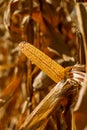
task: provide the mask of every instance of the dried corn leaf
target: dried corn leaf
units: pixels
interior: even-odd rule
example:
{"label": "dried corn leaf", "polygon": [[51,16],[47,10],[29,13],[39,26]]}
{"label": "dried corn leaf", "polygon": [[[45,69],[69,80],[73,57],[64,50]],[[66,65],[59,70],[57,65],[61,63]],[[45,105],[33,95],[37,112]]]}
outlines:
{"label": "dried corn leaf", "polygon": [[87,108],[86,110],[87,106],[87,84],[86,86],[87,82],[87,75],[85,78],[85,81],[83,85],[84,85],[81,89],[79,94],[79,98],[75,107],[74,111],[74,115],[76,130],[80,129],[78,130],[86,130],[87,128]]}
{"label": "dried corn leaf", "polygon": [[86,25],[87,21],[87,12],[83,4],[77,4],[77,15],[79,26],[82,36],[83,44],[84,48],[83,52],[84,50],[85,55],[84,59],[85,57],[85,62],[87,65],[86,61],[87,63],[87,52],[86,54],[87,50],[87,37],[86,39],[87,33],[87,23]]}
{"label": "dried corn leaf", "polygon": [[[78,100],[74,110],[75,128],[76,127],[75,129],[78,130],[78,129],[81,130],[86,130],[87,128],[87,113],[86,106],[87,108],[86,104],[87,104],[86,102],[87,98],[86,100],[87,96],[87,84],[86,86],[87,82],[87,76],[85,76],[85,80],[83,84],[82,83],[82,87],[80,91]],[[80,49],[83,49],[84,57],[82,58],[86,59],[84,61],[86,61],[81,63],[87,64],[87,37],[86,39],[87,33],[87,23],[86,25],[87,21],[87,12],[84,5],[80,3],[81,4],[77,4],[77,12],[79,27],[82,35],[83,45],[82,44],[83,48]],[[85,70],[87,70],[86,67]],[[81,60],[83,61],[83,59]]]}
{"label": "dried corn leaf", "polygon": [[7,65],[0,65],[0,70],[4,70],[9,68],[13,68],[16,64],[9,64]]}
{"label": "dried corn leaf", "polygon": [[70,52],[68,47],[66,43],[65,43],[61,34],[61,33],[55,30],[54,27],[45,21],[45,24],[47,29],[47,33],[46,33],[48,37],[48,42],[50,47],[57,51],[59,54],[60,55],[66,54],[66,55],[70,56]]}
{"label": "dried corn leaf", "polygon": [[59,82],[50,92],[41,102],[34,110],[28,117],[27,115],[27,117],[23,124],[21,125],[20,130],[24,129],[28,130],[26,129],[30,130],[34,130],[41,126],[43,122],[47,117],[48,119],[50,115],[61,101],[61,100],[65,100],[61,97],[67,94],[64,93],[67,93],[69,89],[73,87],[71,86],[76,84],[77,87],[77,83],[73,82],[72,82],[69,80],[66,81],[66,82],[63,80]]}
{"label": "dried corn leaf", "polygon": [[20,85],[22,79],[23,73],[23,71],[18,71],[18,74],[14,76],[13,80],[11,82],[2,92],[0,98],[1,99],[0,102],[0,106],[4,105],[4,103],[6,103],[13,95],[15,91]]}
{"label": "dried corn leaf", "polygon": [[45,89],[54,83],[53,82],[42,70],[36,77],[34,80],[33,85],[34,90]]}

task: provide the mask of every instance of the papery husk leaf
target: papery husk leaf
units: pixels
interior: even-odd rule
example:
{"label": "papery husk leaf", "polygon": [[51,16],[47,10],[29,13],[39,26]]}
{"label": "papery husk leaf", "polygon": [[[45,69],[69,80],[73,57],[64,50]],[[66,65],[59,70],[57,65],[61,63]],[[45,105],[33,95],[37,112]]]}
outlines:
{"label": "papery husk leaf", "polygon": [[[46,118],[49,118],[50,115],[55,109],[61,101],[62,100],[64,100],[63,96],[67,95],[68,93],[69,95],[69,92],[73,85],[78,86],[76,82],[74,81],[71,82],[70,80],[65,81],[63,80],[59,82],[50,92],[40,103],[28,117],[27,115],[27,117],[23,124],[21,125],[20,130],[23,130],[21,129],[26,130],[24,129],[29,130],[34,130],[38,128],[43,123]],[[76,93],[76,92],[77,91],[73,92]]]}

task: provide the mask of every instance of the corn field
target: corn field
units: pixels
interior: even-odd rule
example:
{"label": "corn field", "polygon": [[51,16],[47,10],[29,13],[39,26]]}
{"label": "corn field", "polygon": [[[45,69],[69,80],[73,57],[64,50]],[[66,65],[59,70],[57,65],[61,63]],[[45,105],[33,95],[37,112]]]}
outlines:
{"label": "corn field", "polygon": [[47,0],[0,0],[0,130],[87,130],[87,1],[85,0]]}

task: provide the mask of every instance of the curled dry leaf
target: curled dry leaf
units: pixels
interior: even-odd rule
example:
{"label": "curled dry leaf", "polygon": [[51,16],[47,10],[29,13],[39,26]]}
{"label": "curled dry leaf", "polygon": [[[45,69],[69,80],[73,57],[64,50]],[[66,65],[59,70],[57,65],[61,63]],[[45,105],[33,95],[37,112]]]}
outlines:
{"label": "curled dry leaf", "polygon": [[42,71],[41,71],[34,80],[33,85],[33,89],[36,90],[48,88],[46,87],[49,86],[54,82]]}
{"label": "curled dry leaf", "polygon": [[20,65],[16,68],[16,72],[14,72],[13,80],[9,83],[9,84],[3,91],[0,96],[0,100],[1,98],[0,102],[0,106],[4,105],[14,94],[17,88],[20,87],[20,86],[22,79],[24,71],[24,62],[26,58],[22,55],[21,55],[18,60],[19,64]]}
{"label": "curled dry leaf", "polygon": [[[82,83],[82,87],[80,91],[78,100],[74,110],[75,127],[76,130],[86,130],[87,128],[87,111],[86,109],[87,105],[86,107],[87,102],[86,104],[87,98],[87,84],[86,86],[87,82],[87,74],[86,74],[84,80],[83,85]],[[83,47],[79,48],[83,50],[84,55],[83,59],[80,60],[82,64],[83,63],[86,64],[87,67],[87,52],[86,54],[87,50],[87,37],[86,39],[87,33],[87,23],[86,25],[87,21],[87,17],[86,19],[87,15],[87,12],[85,6],[82,4],[77,4],[77,13],[79,26],[82,36],[83,43]],[[85,68],[85,70],[87,73],[87,68]],[[81,53],[80,58],[82,58],[81,54],[82,55]]]}
{"label": "curled dry leaf", "polygon": [[[79,85],[76,84],[78,83],[74,81],[70,81],[70,79],[66,81],[63,80],[58,83],[50,92],[41,102],[29,116],[27,116],[27,117],[23,124],[20,128],[20,130],[24,129],[33,130],[39,128],[37,127],[41,127],[40,126],[44,120],[50,116],[51,112],[53,112],[57,105],[58,105],[63,99],[64,101],[63,96],[67,95],[64,93],[68,93],[68,92],[73,85],[75,85],[75,87]],[[75,92],[76,94],[76,91]]]}
{"label": "curled dry leaf", "polygon": [[87,48],[87,37],[86,39],[87,33],[87,23],[86,25],[87,21],[87,13],[86,9],[83,4],[77,4],[76,8],[77,10],[78,21],[81,34],[82,34],[83,46],[83,52],[85,53],[84,57],[85,61],[85,64],[87,64],[86,61],[87,63],[87,52],[86,54]]}
{"label": "curled dry leaf", "polygon": [[87,113],[86,107],[87,109],[87,102],[86,104],[87,100],[87,74],[85,77],[85,82],[84,80],[83,86],[80,91],[79,96],[79,98],[76,105],[74,109],[74,113],[75,123],[76,130],[79,130],[77,129],[82,130],[83,130],[87,129],[87,115],[86,117]]}
{"label": "curled dry leaf", "polygon": [[11,81],[11,82],[5,89],[5,91],[4,89],[0,97],[1,101],[0,102],[0,107],[6,103],[13,95],[14,94],[16,89],[20,86],[21,80],[22,80],[23,72],[20,73],[19,71],[17,72],[21,74],[19,74],[15,75],[13,79],[13,81]]}

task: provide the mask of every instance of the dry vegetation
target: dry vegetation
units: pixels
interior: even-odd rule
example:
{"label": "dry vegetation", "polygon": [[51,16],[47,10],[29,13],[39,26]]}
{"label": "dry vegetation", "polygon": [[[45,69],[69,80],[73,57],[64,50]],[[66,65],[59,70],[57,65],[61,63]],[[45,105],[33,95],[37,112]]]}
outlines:
{"label": "dry vegetation", "polygon": [[87,20],[86,4],[81,3],[77,4],[74,0],[15,0],[0,0],[0,130],[87,130],[87,78],[86,74],[87,68]]}

